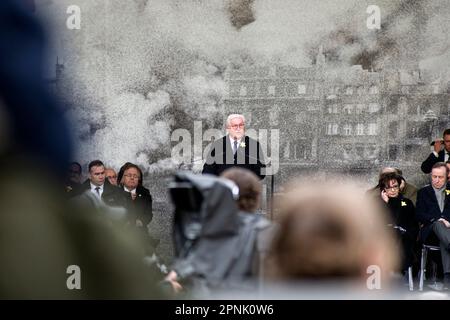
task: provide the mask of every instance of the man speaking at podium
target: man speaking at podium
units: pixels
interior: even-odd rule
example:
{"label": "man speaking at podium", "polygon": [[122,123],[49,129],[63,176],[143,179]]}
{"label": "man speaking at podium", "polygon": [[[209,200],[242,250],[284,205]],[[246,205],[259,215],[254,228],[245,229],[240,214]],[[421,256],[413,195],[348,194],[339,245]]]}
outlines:
{"label": "man speaking at podium", "polygon": [[245,135],[245,117],[240,114],[232,114],[227,117],[226,124],[227,135],[213,143],[208,153],[202,172],[219,176],[222,172],[231,167],[239,167],[247,169],[253,172],[262,180],[265,176],[265,162],[263,153],[259,142]]}

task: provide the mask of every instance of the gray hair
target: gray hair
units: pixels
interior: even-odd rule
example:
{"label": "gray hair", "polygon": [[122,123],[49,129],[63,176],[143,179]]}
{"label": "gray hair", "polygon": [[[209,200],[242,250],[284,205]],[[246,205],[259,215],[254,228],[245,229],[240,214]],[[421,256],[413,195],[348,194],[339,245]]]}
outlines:
{"label": "gray hair", "polygon": [[240,114],[231,114],[227,117],[226,124],[227,128],[230,124],[232,119],[233,120],[235,118],[241,118],[245,124],[245,119],[244,115]]}

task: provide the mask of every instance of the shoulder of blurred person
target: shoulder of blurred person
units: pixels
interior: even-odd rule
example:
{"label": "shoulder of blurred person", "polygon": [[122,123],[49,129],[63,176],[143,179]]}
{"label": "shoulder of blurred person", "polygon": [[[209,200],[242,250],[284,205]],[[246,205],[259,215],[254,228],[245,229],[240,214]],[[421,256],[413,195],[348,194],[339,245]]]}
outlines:
{"label": "shoulder of blurred person", "polygon": [[[0,170],[1,181],[9,181],[0,185],[0,205],[2,214],[0,226],[2,237],[0,256],[1,297],[17,299],[145,299],[162,297],[156,283],[163,277],[143,264],[141,255],[138,251],[139,240],[122,228],[118,229],[110,225],[88,210],[83,210],[65,201],[55,183],[47,176],[31,165],[23,170],[14,173],[4,170]],[[69,290],[67,286],[69,276],[68,271],[69,266],[76,266],[81,272],[81,290]]]}
{"label": "shoulder of blurred person", "polygon": [[379,197],[380,195],[380,190],[378,186],[374,186],[376,187],[373,187],[367,190],[365,194],[367,195],[365,196],[375,197]]}
{"label": "shoulder of blurred person", "polygon": [[105,178],[104,187],[104,192],[103,190],[102,198],[105,203],[110,206],[119,207],[126,207],[127,205],[127,193],[121,188],[113,185],[106,179]]}
{"label": "shoulder of blurred person", "polygon": [[379,267],[383,284],[389,286],[389,274],[397,267],[399,260],[393,236],[386,227],[387,222],[386,215],[380,213],[383,209],[378,202],[372,201],[376,198],[364,196],[364,192],[357,185],[342,182],[328,182],[326,190],[321,183],[295,183],[291,185],[283,198],[283,202],[276,205],[278,209],[277,220],[281,224],[274,238],[267,265],[268,278],[282,283],[294,281],[307,282],[311,281],[324,284],[337,282],[359,284],[360,289],[366,287],[367,268],[373,265]]}

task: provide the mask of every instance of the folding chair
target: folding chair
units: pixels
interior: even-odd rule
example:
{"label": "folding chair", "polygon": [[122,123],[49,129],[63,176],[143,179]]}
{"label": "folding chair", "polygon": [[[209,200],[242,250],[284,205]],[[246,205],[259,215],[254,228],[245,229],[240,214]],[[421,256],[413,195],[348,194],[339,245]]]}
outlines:
{"label": "folding chair", "polygon": [[421,257],[421,263],[419,275],[419,291],[423,291],[423,286],[425,274],[426,270],[425,271],[427,260],[428,251],[440,251],[440,247],[438,246],[422,244]]}

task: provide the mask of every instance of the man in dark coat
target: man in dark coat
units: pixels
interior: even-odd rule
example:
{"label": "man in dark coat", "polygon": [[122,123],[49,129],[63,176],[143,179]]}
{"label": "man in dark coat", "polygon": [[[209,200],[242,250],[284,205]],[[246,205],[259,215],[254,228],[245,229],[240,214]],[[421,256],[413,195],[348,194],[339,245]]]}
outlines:
{"label": "man in dark coat", "polygon": [[[450,152],[450,129],[446,129],[443,134],[443,140],[439,139],[433,142],[434,150],[422,164],[420,169],[425,173],[430,173],[432,168],[435,163],[440,162],[445,162],[450,160],[449,154]],[[444,146],[444,148],[441,147]]]}
{"label": "man in dark coat", "polygon": [[444,283],[447,288],[450,284],[450,190],[446,189],[447,178],[448,170],[444,162],[438,162],[432,167],[431,174],[431,185],[427,185],[418,191],[416,214],[418,221],[423,224],[420,233],[420,240],[425,243],[431,239],[434,234],[440,242],[441,252],[444,275]]}
{"label": "man in dark coat", "polygon": [[226,136],[214,142],[209,152],[205,163],[202,172],[215,175],[219,175],[228,168],[235,167],[239,167],[250,170],[254,173],[262,180],[265,176],[265,162],[263,153],[259,142],[245,135],[245,116],[238,114],[233,114],[228,116],[226,123],[227,132]]}
{"label": "man in dark coat", "polygon": [[112,185],[106,180],[105,171],[105,167],[102,161],[98,160],[94,160],[88,165],[89,171],[89,178],[75,190],[72,193],[72,197],[79,196],[86,192],[90,192],[96,197],[100,200],[106,205],[110,207],[126,207],[127,203],[127,198],[125,192],[118,188]]}

